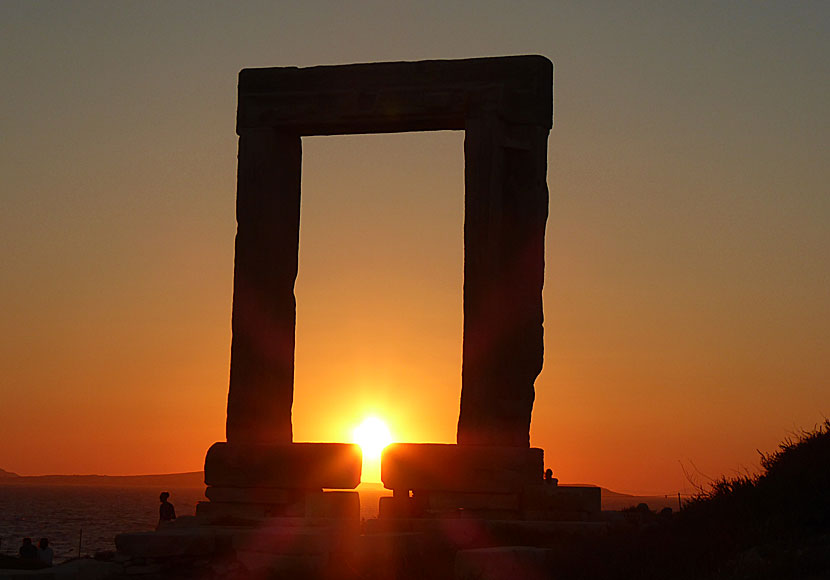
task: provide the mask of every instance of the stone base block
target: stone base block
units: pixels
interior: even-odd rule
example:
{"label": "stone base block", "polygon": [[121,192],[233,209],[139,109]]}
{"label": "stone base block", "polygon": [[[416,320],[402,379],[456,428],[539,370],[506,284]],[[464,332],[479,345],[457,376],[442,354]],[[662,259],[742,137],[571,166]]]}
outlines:
{"label": "stone base block", "polygon": [[7,580],[72,580],[76,579],[91,580],[108,580],[123,577],[125,570],[119,563],[82,558],[65,562],[56,567],[44,569],[37,571],[15,570],[0,570],[0,578]]}
{"label": "stone base block", "polygon": [[527,486],[519,493],[469,493],[414,490],[411,497],[400,492],[397,496],[380,498],[378,518],[470,518],[501,520],[559,521],[593,521],[598,519],[601,513],[601,491],[599,487],[577,486],[556,486],[541,483]]}
{"label": "stone base block", "polygon": [[[209,488],[206,494],[212,500],[208,502],[199,502],[196,507],[197,518],[204,523],[222,523],[250,521],[254,523],[269,518],[303,518],[341,520],[359,522],[360,516],[359,492],[347,491],[330,491],[332,492],[246,488]],[[227,501],[215,501],[216,497]]]}
{"label": "stone base block", "polygon": [[119,553],[134,557],[147,557],[156,558],[178,556],[208,556],[214,553],[217,548],[216,534],[209,530],[204,530],[197,528],[189,528],[182,530],[171,529],[152,532],[139,532],[118,534],[115,538],[115,544]]}
{"label": "stone base block", "polygon": [[[379,516],[380,520],[391,519],[405,519],[409,518],[432,519],[453,519],[500,520],[516,520],[521,519],[522,515],[518,510],[478,509],[449,508],[441,509],[418,509],[411,498],[409,501],[397,502],[393,501],[384,501],[380,502]],[[387,500],[393,498],[381,498]]]}
{"label": "stone base block", "polygon": [[349,558],[356,578],[390,579],[399,578],[428,578],[435,577],[424,570],[434,561],[435,553],[428,550],[426,539],[422,533],[396,533],[387,533],[365,534],[358,537],[354,551]]}
{"label": "stone base block", "polygon": [[520,498],[519,494],[496,494],[449,492],[422,492],[418,491],[413,493],[413,500],[415,505],[426,511],[467,510],[510,510],[515,511],[519,509]]}
{"label": "stone base block", "polygon": [[555,545],[574,537],[593,537],[607,534],[608,526],[607,522],[539,521],[480,519],[473,518],[381,518],[366,522],[365,535],[420,533],[426,538],[438,539],[444,544],[454,550],[492,547],[496,545],[509,546],[520,544],[525,546],[546,547]]}
{"label": "stone base block", "polygon": [[233,548],[238,552],[243,550],[247,551],[273,554],[296,555],[314,555],[327,554],[334,551],[336,543],[336,534],[328,528],[320,528],[281,526],[271,526],[261,528],[246,534],[235,534],[233,541]]}
{"label": "stone base block", "polygon": [[320,577],[328,564],[328,554],[298,555],[275,554],[248,550],[237,550],[236,557],[251,577],[280,578],[297,578]]}
{"label": "stone base block", "polygon": [[362,453],[358,445],[341,443],[295,443],[280,445],[231,444],[219,441],[209,448],[205,461],[205,482],[208,486],[221,487],[300,489],[354,489],[360,482],[362,463]]}
{"label": "stone base block", "polygon": [[527,487],[524,491],[522,504],[524,519],[537,520],[583,521],[595,519],[601,514],[601,488],[586,486],[572,486],[541,484]]}
{"label": "stone base block", "polygon": [[378,518],[411,518],[416,516],[416,512],[414,508],[414,504],[410,497],[395,497],[387,496],[379,498]]}
{"label": "stone base block", "polygon": [[412,497],[400,496],[379,498],[379,517],[405,518],[418,517],[465,517],[469,516],[496,519],[515,519],[519,518],[520,494],[493,494],[450,492],[436,492],[414,491]]}
{"label": "stone base block", "polygon": [[342,560],[344,555],[354,553],[359,531],[359,524],[343,524],[342,520],[317,520],[310,518],[280,518],[262,521],[258,526],[243,527],[235,526],[201,526],[179,530],[163,530],[152,532],[129,533],[116,536],[118,556],[122,562],[169,562],[185,559],[231,558],[238,553],[262,554],[261,562],[273,556],[275,561],[283,557],[324,563],[334,557]]}
{"label": "stone base block", "polygon": [[544,455],[542,449],[534,448],[436,444],[407,444],[400,443],[387,446],[383,451],[381,463],[381,478],[386,488],[396,490],[407,490],[498,494],[503,493],[518,493],[526,486],[542,480],[544,468]]}
{"label": "stone base block", "polygon": [[546,567],[549,550],[522,546],[502,547],[466,550],[461,550],[456,554],[454,576],[456,580],[511,580],[519,578],[529,580],[549,578]]}
{"label": "stone base block", "polygon": [[241,525],[248,523],[255,525],[262,520],[269,518],[288,517],[304,517],[304,504],[300,502],[292,504],[235,503],[229,502],[211,502],[198,502],[196,506],[196,516],[200,522],[208,524]]}
{"label": "stone base block", "polygon": [[204,495],[212,502],[233,503],[289,504],[300,500],[306,492],[300,491],[302,490],[252,487],[226,487],[208,486]]}
{"label": "stone base block", "polygon": [[360,502],[359,493],[355,491],[330,491],[317,494],[309,494],[306,499],[306,506],[305,513],[306,517],[315,518],[329,518],[360,521]]}

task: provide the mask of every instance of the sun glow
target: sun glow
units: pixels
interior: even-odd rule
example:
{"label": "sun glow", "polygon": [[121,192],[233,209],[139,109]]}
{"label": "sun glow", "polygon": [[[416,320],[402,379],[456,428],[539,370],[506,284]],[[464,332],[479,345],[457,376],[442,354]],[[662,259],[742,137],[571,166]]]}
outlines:
{"label": "sun glow", "polygon": [[353,439],[356,444],[360,445],[365,459],[379,459],[382,449],[392,441],[391,434],[385,422],[377,417],[367,417],[362,423],[353,430]]}

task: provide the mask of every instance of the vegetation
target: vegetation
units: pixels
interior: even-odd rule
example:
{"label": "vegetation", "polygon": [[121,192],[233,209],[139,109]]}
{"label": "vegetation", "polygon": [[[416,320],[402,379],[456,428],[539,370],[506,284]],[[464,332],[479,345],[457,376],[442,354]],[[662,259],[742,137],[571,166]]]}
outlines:
{"label": "vegetation", "polygon": [[686,504],[682,511],[669,518],[643,511],[642,507],[624,513],[625,521],[614,526],[610,534],[597,545],[569,546],[561,551],[554,566],[561,578],[586,578],[767,579],[809,579],[830,578],[830,419],[811,431],[805,431],[783,442],[776,452],[761,455],[761,474],[718,479]]}
{"label": "vegetation", "polygon": [[[758,572],[750,577],[787,578],[827,578],[830,571],[830,421],[826,421],[812,431],[805,431],[783,442],[775,452],[761,455],[762,472],[755,477],[745,476],[718,480],[688,503],[677,519],[678,533],[686,537],[704,535],[702,547],[718,558],[720,577],[746,577],[744,572]],[[737,576],[729,574],[731,569],[737,572]]]}

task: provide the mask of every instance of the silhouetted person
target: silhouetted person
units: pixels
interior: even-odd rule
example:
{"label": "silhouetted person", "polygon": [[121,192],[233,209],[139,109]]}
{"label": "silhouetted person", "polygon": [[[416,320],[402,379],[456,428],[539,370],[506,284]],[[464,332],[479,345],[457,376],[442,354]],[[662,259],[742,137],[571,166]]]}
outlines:
{"label": "silhouetted person", "polygon": [[49,547],[49,543],[47,538],[41,538],[38,544],[37,559],[42,563],[47,566],[52,566],[53,562],[53,550]]}
{"label": "silhouetted person", "polygon": [[31,561],[37,561],[38,557],[38,552],[36,546],[32,543],[32,539],[28,537],[23,538],[21,546],[19,549],[19,555],[21,559]]}
{"label": "silhouetted person", "polygon": [[159,498],[161,503],[159,510],[159,520],[158,527],[161,527],[165,523],[176,519],[176,516],[174,507],[168,500],[170,493],[165,491],[160,494]]}
{"label": "silhouetted person", "polygon": [[558,479],[553,477],[552,469],[548,468],[544,474],[544,480],[546,484],[557,486],[558,484]]}

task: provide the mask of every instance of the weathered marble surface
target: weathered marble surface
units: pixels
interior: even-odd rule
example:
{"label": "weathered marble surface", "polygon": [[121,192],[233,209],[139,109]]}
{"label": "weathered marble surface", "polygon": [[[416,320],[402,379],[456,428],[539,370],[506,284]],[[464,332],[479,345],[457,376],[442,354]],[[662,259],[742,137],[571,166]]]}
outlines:
{"label": "weathered marble surface", "polygon": [[560,485],[555,486],[544,483],[540,485],[528,486],[523,492],[524,519],[529,520],[589,521],[598,519],[601,512],[601,488],[590,486]]}
{"label": "weathered marble surface", "polygon": [[262,128],[247,130],[240,134],[237,197],[237,230],[235,251],[230,382],[227,411],[226,434],[228,442],[244,444],[265,444],[292,443],[291,409],[293,401],[294,357],[296,307],[294,289],[298,265],[301,153],[300,137]]}
{"label": "weathered marble surface", "polygon": [[255,487],[309,490],[325,488],[338,489],[354,489],[360,482],[362,463],[362,453],[358,445],[341,443],[294,443],[282,445],[246,445],[218,442],[209,449],[205,461],[205,482],[208,486],[227,487]]}
{"label": "weathered marble surface", "polygon": [[291,441],[295,309],[294,288],[297,266],[302,135],[311,135],[465,129],[465,197],[464,332],[462,390],[457,440],[461,444],[528,447],[535,378],[541,370],[543,353],[541,296],[544,267],[544,238],[548,199],[546,180],[547,136],[552,124],[552,62],[538,55],[460,60],[380,63],[322,67],[247,69],[240,72],[237,129],[240,137],[231,375],[228,403],[227,438],[230,443],[287,443]]}
{"label": "weathered marble surface", "polygon": [[492,116],[468,120],[465,137],[464,318],[462,386],[457,442],[461,444],[528,447],[531,413],[535,397],[534,383],[543,364],[543,322],[542,291],[544,279],[544,239],[548,208],[548,192],[546,182],[548,128],[530,125],[509,125]]}
{"label": "weathered marble surface", "polygon": [[[293,518],[303,519],[308,522],[340,520],[345,523],[352,522],[356,527],[360,519],[360,501],[357,491],[305,491],[278,489],[285,494],[264,497],[259,493],[246,494],[242,497],[222,495],[217,499],[211,496],[209,502],[199,502],[196,507],[197,520],[204,524],[232,521],[256,526],[275,519],[283,520]],[[271,490],[244,488],[249,492],[262,492]]]}
{"label": "weathered marble surface", "polygon": [[519,492],[526,486],[542,480],[544,465],[543,449],[534,448],[494,447],[436,444],[412,444],[396,443],[385,448],[382,455],[381,478],[385,487],[394,490],[406,490],[487,493],[506,493]]}
{"label": "weathered marble surface", "polygon": [[508,123],[551,128],[553,115],[552,84],[552,63],[543,56],[529,55],[451,60],[370,63],[302,68],[288,67],[243,69],[239,76],[238,133],[249,128],[272,127],[302,135],[327,135],[465,129],[468,118],[476,116],[497,115]]}

